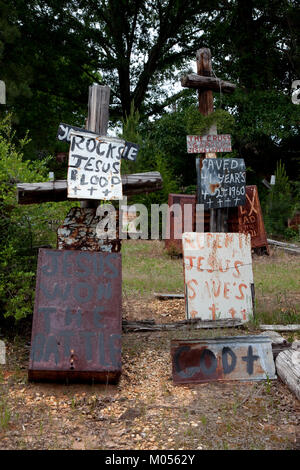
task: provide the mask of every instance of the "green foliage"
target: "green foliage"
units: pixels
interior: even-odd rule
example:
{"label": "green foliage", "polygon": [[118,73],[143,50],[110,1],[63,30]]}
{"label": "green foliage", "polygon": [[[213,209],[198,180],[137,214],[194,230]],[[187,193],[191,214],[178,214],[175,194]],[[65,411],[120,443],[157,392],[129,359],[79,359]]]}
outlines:
{"label": "green foliage", "polygon": [[35,287],[35,278],[38,246],[44,245],[52,246],[55,242],[55,228],[62,215],[62,209],[66,210],[66,204],[62,205],[52,204],[21,206],[17,204],[16,195],[16,182],[29,182],[46,181],[48,172],[47,165],[49,158],[31,163],[22,159],[22,151],[28,142],[27,138],[14,143],[15,137],[12,131],[10,116],[0,122],[0,310],[0,322],[2,316],[12,316],[17,320],[32,313]]}
{"label": "green foliage", "polygon": [[192,106],[186,110],[186,130],[188,134],[193,135],[204,135],[208,133],[212,125],[215,124],[217,128],[219,134],[232,134],[234,130],[235,124],[235,120],[233,116],[228,112],[222,109],[218,109],[212,113],[206,116],[202,115],[197,107]]}
{"label": "green foliage", "polygon": [[296,204],[293,198],[292,188],[283,163],[280,160],[277,164],[275,175],[275,183],[272,187],[267,198],[265,209],[265,214],[264,219],[267,232],[269,234],[283,235],[287,233],[287,221],[294,213]]}

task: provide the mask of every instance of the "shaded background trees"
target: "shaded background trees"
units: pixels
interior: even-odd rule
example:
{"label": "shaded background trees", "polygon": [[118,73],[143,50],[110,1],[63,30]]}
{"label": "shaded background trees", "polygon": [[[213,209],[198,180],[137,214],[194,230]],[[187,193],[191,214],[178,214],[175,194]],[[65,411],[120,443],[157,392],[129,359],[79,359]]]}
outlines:
{"label": "shaded background trees", "polygon": [[[180,76],[194,68],[196,50],[205,46],[212,49],[214,75],[236,82],[239,89],[231,96],[215,94],[215,107],[229,111],[235,117],[235,127],[231,130],[235,155],[244,158],[249,169],[247,182],[257,184],[274,173],[279,159],[284,163],[288,176],[296,180],[299,174],[299,137],[300,107],[291,103],[291,83],[300,77],[299,41],[300,11],[298,2],[285,0],[208,0],[91,0],[87,2],[76,0],[28,0],[0,0],[0,78],[5,80],[7,87],[7,106],[0,109],[1,113],[11,110],[18,137],[23,137],[28,129],[31,141],[24,151],[25,158],[32,160],[67,149],[66,145],[56,141],[58,122],[67,122],[74,125],[84,126],[87,110],[88,86],[94,82],[111,86],[111,127],[126,121],[132,106],[139,112],[139,122],[136,126],[136,131],[144,142],[136,168],[140,170],[155,169],[162,157],[170,177],[184,187],[195,184],[194,163],[185,151],[186,109],[197,102],[196,92],[180,89]],[[53,159],[48,168],[57,169]]]}

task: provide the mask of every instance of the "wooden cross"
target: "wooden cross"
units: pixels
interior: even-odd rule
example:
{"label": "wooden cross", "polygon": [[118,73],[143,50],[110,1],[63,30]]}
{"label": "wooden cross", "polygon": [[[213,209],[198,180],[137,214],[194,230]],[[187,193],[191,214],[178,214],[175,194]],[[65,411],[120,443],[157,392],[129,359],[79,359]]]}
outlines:
{"label": "wooden cross", "polygon": [[[188,88],[193,88],[198,89],[199,111],[202,115],[206,116],[214,112],[213,91],[218,91],[224,93],[233,93],[236,87],[236,85],[213,76],[211,54],[210,48],[201,48],[196,52],[197,74],[190,74],[182,78],[181,85]],[[223,209],[210,209],[210,232],[221,231],[225,231],[225,215]],[[200,204],[201,188],[201,168],[203,158],[215,158],[217,154],[212,154],[210,153],[201,158],[196,158],[197,186],[197,204]],[[211,134],[216,134],[217,132],[216,126],[212,126],[209,132]],[[216,212],[218,217],[217,221]]]}

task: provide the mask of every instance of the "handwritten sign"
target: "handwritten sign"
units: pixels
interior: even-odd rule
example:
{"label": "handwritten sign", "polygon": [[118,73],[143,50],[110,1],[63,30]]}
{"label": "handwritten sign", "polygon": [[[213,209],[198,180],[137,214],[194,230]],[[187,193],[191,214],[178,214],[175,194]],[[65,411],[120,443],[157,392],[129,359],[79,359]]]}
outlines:
{"label": "handwritten sign", "polygon": [[246,186],[246,198],[245,205],[239,206],[238,211],[238,220],[239,232],[249,234],[251,235],[251,244],[252,248],[265,247],[268,253],[269,251],[268,244],[263,219],[261,208],[259,200],[257,187],[253,185],[249,186]]}
{"label": "handwritten sign", "polygon": [[227,152],[232,152],[231,141],[231,135],[226,134],[222,135],[214,135],[207,135],[201,136],[187,135],[187,153],[206,153]]}
{"label": "handwritten sign", "polygon": [[187,318],[200,318],[204,320],[209,320],[239,318],[245,322],[249,320],[253,313],[253,303],[252,299],[253,281],[251,250],[251,240],[250,235],[235,233],[207,233],[185,232],[182,237],[185,284],[185,298]]}
{"label": "handwritten sign", "polygon": [[90,136],[83,134],[77,133],[71,135],[71,139],[69,155],[69,163],[67,180],[68,188],[68,197],[81,199],[116,200],[122,199],[122,183],[120,170],[121,164],[121,156],[124,149],[123,143],[113,144],[105,138]]}
{"label": "handwritten sign", "polygon": [[275,370],[275,366],[272,353],[271,338],[259,336],[238,336],[236,337],[212,338],[200,340],[171,340],[171,346],[172,366],[173,378],[174,382],[179,384],[192,383],[201,383],[214,381],[229,380],[253,381],[269,379],[276,379]]}
{"label": "handwritten sign", "polygon": [[71,134],[78,134],[100,139],[103,139],[113,145],[123,146],[123,150],[121,153],[121,158],[129,160],[134,161],[136,160],[139,148],[139,145],[120,139],[112,137],[106,136],[100,136],[96,133],[75,126],[71,126],[67,124],[61,123],[60,124],[58,129],[57,138],[60,141],[71,142]]}
{"label": "handwritten sign", "polygon": [[31,380],[69,378],[105,381],[109,376],[113,381],[120,375],[121,367],[121,253],[106,253],[70,250],[51,250],[41,249],[39,253],[37,274],[36,295],[33,320],[29,376]]}
{"label": "handwritten sign", "polygon": [[205,209],[240,206],[245,204],[245,195],[246,191],[245,187],[246,183],[246,177],[245,164],[243,159],[231,159],[211,158],[209,159],[204,159],[203,162],[201,172],[201,202],[204,206]]}

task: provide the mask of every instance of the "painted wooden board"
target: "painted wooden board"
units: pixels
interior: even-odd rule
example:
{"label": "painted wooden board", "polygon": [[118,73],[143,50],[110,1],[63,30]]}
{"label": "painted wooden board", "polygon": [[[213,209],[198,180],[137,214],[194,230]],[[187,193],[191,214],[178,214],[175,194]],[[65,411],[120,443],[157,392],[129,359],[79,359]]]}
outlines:
{"label": "painted wooden board", "polygon": [[70,150],[69,153],[69,163],[67,179],[68,187],[68,197],[80,199],[113,200],[120,200],[123,198],[121,173],[121,156],[124,149],[124,142],[122,141],[113,143],[104,137],[97,137],[83,133],[71,134]]}
{"label": "painted wooden board", "polygon": [[253,277],[251,251],[251,239],[250,235],[235,233],[201,233],[191,232],[184,233],[182,238],[183,246],[183,259],[185,283],[185,301],[187,318],[200,318],[204,320],[211,320],[231,318],[239,318],[244,322],[248,321],[253,314]]}
{"label": "painted wooden board", "polygon": [[214,381],[227,380],[255,381],[269,379],[276,379],[275,370],[275,366],[272,352],[271,341],[268,337],[254,336],[237,336],[235,337],[228,337],[200,339],[174,340],[171,343],[171,348],[173,381],[178,384],[193,383],[202,383]]}
{"label": "painted wooden board", "polygon": [[123,150],[121,154],[121,158],[133,161],[135,161],[138,153],[139,145],[118,138],[107,136],[99,136],[99,134],[75,126],[71,126],[61,122],[58,129],[57,138],[60,141],[71,142],[71,138],[72,134],[78,134],[93,138],[103,139],[113,145],[123,145]]}
{"label": "painted wooden board", "polygon": [[204,209],[220,208],[227,207],[236,207],[245,204],[246,196],[246,170],[244,160],[232,158],[228,159],[216,158],[208,158],[203,160],[201,172],[201,203],[204,204]]}
{"label": "painted wooden board", "polygon": [[42,249],[39,251],[35,303],[32,330],[30,362],[28,375],[30,380],[42,380],[57,381],[61,380],[80,381],[116,381],[121,372],[121,253],[106,253],[71,250],[50,250]]}
{"label": "painted wooden board", "polygon": [[215,135],[206,135],[202,136],[188,135],[187,138],[187,153],[206,153],[227,152],[232,152],[231,141],[231,135],[227,134],[221,135],[213,134]]}

